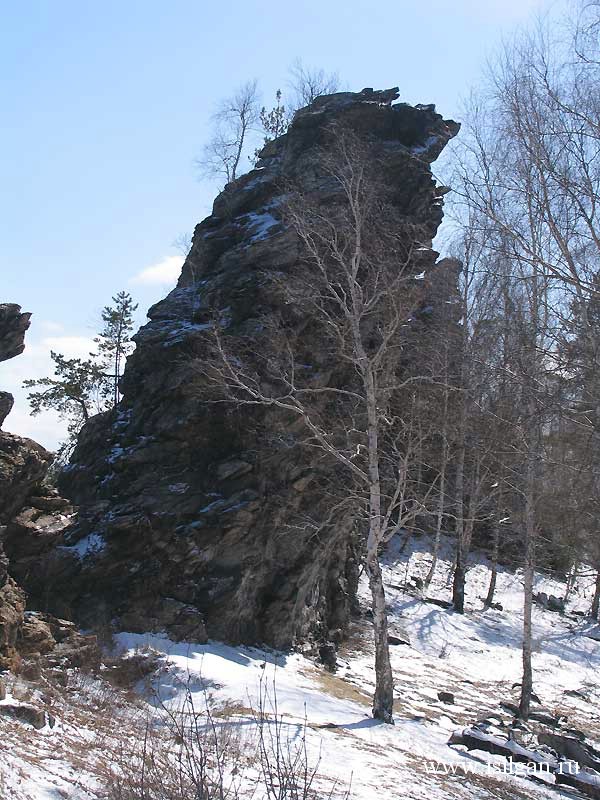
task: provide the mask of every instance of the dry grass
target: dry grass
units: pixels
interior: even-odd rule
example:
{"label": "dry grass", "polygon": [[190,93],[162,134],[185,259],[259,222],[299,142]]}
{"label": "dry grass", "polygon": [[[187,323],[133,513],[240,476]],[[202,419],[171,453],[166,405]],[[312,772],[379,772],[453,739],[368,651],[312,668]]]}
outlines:
{"label": "dry grass", "polygon": [[358,688],[352,683],[333,673],[315,668],[310,670],[302,670],[302,674],[314,681],[321,690],[328,696],[338,699],[351,701],[363,706],[371,706],[372,699],[369,695]]}

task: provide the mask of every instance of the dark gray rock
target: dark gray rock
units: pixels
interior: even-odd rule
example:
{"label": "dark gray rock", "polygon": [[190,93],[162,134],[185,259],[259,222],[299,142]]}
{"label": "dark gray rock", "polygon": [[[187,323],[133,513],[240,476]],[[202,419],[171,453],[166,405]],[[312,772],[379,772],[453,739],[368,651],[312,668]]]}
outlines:
{"label": "dark gray rock", "polygon": [[548,595],[547,593],[541,592],[537,594],[534,594],[533,598],[536,604],[549,611],[560,613],[564,613],[565,609],[565,599],[554,595]]}
{"label": "dark gray rock", "polygon": [[567,759],[576,761],[582,767],[587,767],[600,772],[600,761],[596,756],[594,750],[586,745],[584,741],[579,737],[570,736],[563,733],[543,731],[538,734],[538,742],[549,747]]}
{"label": "dark gray rock", "polygon": [[[70,522],[70,517],[59,511],[73,510],[52,491],[42,485],[53,456],[32,440],[0,431],[0,670],[13,668],[19,653],[34,657],[26,662],[25,667],[32,670],[37,658],[51,651],[56,643],[47,626],[41,623],[35,625],[25,618],[26,595],[21,587],[19,578],[23,574],[44,584],[42,593],[48,595],[47,570],[38,555],[51,549]],[[30,315],[22,313],[19,306],[14,304],[0,304],[0,362],[18,355],[24,350],[24,337],[29,324]],[[0,426],[12,407],[13,397],[5,392],[0,392]],[[34,499],[38,507],[26,507],[29,499]]]}
{"label": "dark gray rock", "polygon": [[0,428],[1,428],[6,418],[12,409],[14,404],[14,400],[13,395],[9,393],[4,391],[0,391]]}
{"label": "dark gray rock", "polygon": [[13,665],[17,652],[16,647],[18,634],[22,624],[25,607],[25,594],[8,575],[6,570],[7,560],[0,552],[0,670],[10,669]]}
{"label": "dark gray rock", "polygon": [[0,362],[10,359],[21,354],[25,348],[24,340],[26,331],[29,327],[31,314],[27,313],[22,313],[19,305],[11,303],[0,303]]}
{"label": "dark gray rock", "polygon": [[565,599],[554,595],[549,595],[547,603],[547,607],[549,611],[560,613],[564,613],[565,609]]}
{"label": "dark gray rock", "polygon": [[319,647],[318,651],[320,660],[331,672],[335,671],[337,664],[337,652],[336,643],[329,641],[331,642],[323,642]]}
{"label": "dark gray rock", "polygon": [[0,431],[0,524],[5,524],[15,516],[24,505],[28,497],[38,489],[39,485],[45,476],[52,459],[52,455],[40,445],[32,440]]}
{"label": "dark gray rock", "polygon": [[21,703],[17,704],[7,703],[0,706],[0,715],[7,716],[28,724],[38,730],[42,729],[46,723],[46,713],[43,709],[30,705]]}
{"label": "dark gray rock", "polygon": [[[16,656],[16,644],[25,606],[25,595],[9,575],[9,563],[4,552],[2,541],[5,530],[4,526],[19,509],[34,485],[43,477],[49,463],[49,454],[33,442],[0,431],[0,592],[0,670],[11,668]],[[29,324],[30,315],[21,313],[21,307],[15,304],[0,304],[0,362],[18,355],[24,350],[24,337]],[[13,399],[9,393],[0,392],[0,428],[12,407]]]}
{"label": "dark gray rock", "polygon": [[396,624],[390,626],[388,630],[388,643],[393,646],[406,645],[410,646],[410,638],[407,632]]}
{"label": "dark gray rock", "polygon": [[423,579],[419,576],[416,575],[412,575],[410,579],[416,589],[421,590],[423,587],[424,583]]}
{"label": "dark gray rock", "polygon": [[420,230],[414,273],[433,270],[437,255],[429,246],[442,218],[442,202],[429,166],[459,128],[427,106],[392,105],[398,90],[368,91],[324,96],[297,113],[287,133],[264,147],[257,168],[227,186],[214,202],[212,214],[197,226],[177,287],[148,311],[149,321],[135,336],[136,346],[121,382],[123,398],[116,411],[94,417],[83,429],[70,466],[61,477],[61,489],[79,508],[79,519],[67,545],[96,536],[103,544],[97,552],[76,562],[65,553],[56,598],[78,610],[83,625],[94,624],[100,610],[122,628],[166,630],[171,635],[266,644],[283,648],[306,642],[316,654],[346,630],[355,601],[359,556],[354,516],[350,507],[332,521],[326,487],[331,465],[301,444],[303,434],[296,421],[277,409],[245,408],[241,411],[210,401],[198,366],[214,315],[261,348],[261,320],[268,311],[302,335],[317,387],[334,374],[343,380],[342,366],[330,364],[322,342],[311,332],[307,309],[283,306],[280,288],[282,277],[295,277],[302,269],[297,237],[285,224],[281,210],[290,181],[327,203],[336,201],[329,176],[318,172],[318,156],[335,122],[369,136],[376,145],[397,208],[412,230]]}

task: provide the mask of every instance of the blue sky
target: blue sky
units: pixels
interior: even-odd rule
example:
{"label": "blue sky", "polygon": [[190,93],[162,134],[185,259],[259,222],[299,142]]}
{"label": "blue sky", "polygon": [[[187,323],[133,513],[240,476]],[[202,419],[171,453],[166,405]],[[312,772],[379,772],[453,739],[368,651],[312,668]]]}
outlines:
{"label": "blue sky", "polygon": [[402,101],[435,103],[444,116],[460,119],[460,100],[477,81],[486,57],[502,37],[544,5],[543,0],[378,0],[298,0],[294,2],[172,0],[28,0],[18,3],[0,0],[0,186],[0,301],[17,302],[34,314],[25,355],[0,366],[0,387],[14,392],[18,404],[4,426],[10,431],[31,436],[52,449],[65,431],[53,414],[31,419],[20,384],[23,379],[48,373],[50,347],[72,355],[87,354],[102,308],[120,288],[131,291],[140,304],[139,323],[143,322],[145,309],[171,289],[181,260],[172,242],[209,213],[216,185],[198,181],[193,163],[208,135],[211,115],[220,99],[248,79],[258,78],[267,106],[279,86],[285,91],[289,65],[298,57],[307,65],[337,72],[348,89],[400,87]]}

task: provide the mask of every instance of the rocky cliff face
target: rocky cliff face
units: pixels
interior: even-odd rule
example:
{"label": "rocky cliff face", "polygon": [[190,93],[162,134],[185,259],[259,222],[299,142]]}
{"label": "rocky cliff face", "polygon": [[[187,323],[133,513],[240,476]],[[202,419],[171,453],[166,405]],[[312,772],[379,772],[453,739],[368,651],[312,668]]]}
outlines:
{"label": "rocky cliff face", "polygon": [[[266,410],[250,412],[204,401],[190,366],[212,315],[219,313],[228,325],[250,328],[265,306],[277,302],[272,288],[275,277],[301,270],[297,240],[280,215],[287,181],[327,197],[327,180],[315,170],[315,157],[333,121],[380,141],[387,175],[404,216],[426,234],[413,268],[419,272],[433,267],[437,254],[428,248],[442,218],[442,189],[435,186],[429,166],[459,127],[437,115],[433,106],[390,105],[398,93],[365,91],[322,97],[297,114],[287,134],[265,146],[258,167],[231,184],[215,200],[212,214],[198,225],[177,288],[148,312],[150,322],[140,330],[122,382],[123,399],[116,412],[94,418],[84,429],[61,487],[80,507],[80,519],[67,538],[68,560],[62,562],[59,595],[89,624],[102,615],[123,628],[134,630],[165,629],[172,635],[202,640],[205,636],[284,647],[305,642],[327,647],[342,635],[352,607],[358,569],[356,540],[350,515],[331,520],[316,458],[297,446],[294,422]],[[305,515],[322,523],[305,527],[295,522]],[[318,354],[320,341],[306,340],[306,349]]]}
{"label": "rocky cliff face", "polygon": [[[23,622],[25,606],[25,594],[10,576],[8,570],[8,561],[2,545],[6,524],[21,507],[28,495],[44,476],[50,461],[50,454],[33,441],[0,431],[0,670],[9,667],[15,657],[17,636]],[[0,362],[23,353],[25,332],[29,326],[29,314],[23,313],[17,304],[0,304]],[[12,407],[13,399],[9,393],[0,392],[0,427]]]}

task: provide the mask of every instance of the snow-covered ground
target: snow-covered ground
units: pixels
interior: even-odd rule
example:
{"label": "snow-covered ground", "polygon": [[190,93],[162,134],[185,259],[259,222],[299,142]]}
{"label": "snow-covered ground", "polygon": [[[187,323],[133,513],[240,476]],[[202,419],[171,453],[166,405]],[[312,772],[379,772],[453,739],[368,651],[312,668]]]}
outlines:
{"label": "snow-covered ground", "polygon": [[[293,751],[305,741],[308,762],[317,768],[319,797],[326,797],[335,782],[334,796],[342,797],[351,782],[351,797],[361,800],[373,798],[539,798],[559,796],[551,786],[498,771],[504,759],[448,747],[451,732],[490,715],[509,720],[499,703],[518,699],[520,656],[522,586],[518,572],[500,571],[496,598],[505,610],[482,610],[481,597],[485,596],[490,572],[483,557],[468,571],[466,615],[462,616],[425,602],[401,588],[415,575],[424,576],[429,566],[428,537],[419,537],[401,551],[400,541],[393,543],[384,570],[390,613],[390,633],[407,634],[411,643],[391,646],[396,691],[395,726],[380,725],[370,718],[370,695],[373,689],[372,650],[368,619],[354,622],[350,638],[341,650],[335,675],[302,656],[214,643],[199,645],[176,643],[157,635],[118,634],[115,644],[130,655],[150,650],[161,654],[160,667],[138,691],[138,697],[106,688],[102,681],[71,675],[71,688],[56,696],[52,710],[57,724],[38,731],[0,717],[0,799],[5,800],[84,800],[110,796],[102,792],[102,774],[111,767],[121,744],[139,739],[141,722],[149,709],[161,714],[181,708],[186,698],[201,710],[208,701],[221,725],[226,720],[243,730],[249,743],[255,734],[257,709],[262,705],[268,719],[280,718],[282,736]],[[545,710],[568,718],[568,725],[585,731],[592,740],[600,740],[598,670],[600,666],[600,642],[589,637],[590,623],[569,613],[562,615],[535,608],[534,688]],[[429,596],[448,599],[451,542],[443,541],[440,562]],[[588,609],[591,587],[580,583],[568,610]],[[563,596],[564,583],[540,577],[536,589]],[[451,705],[438,700],[438,691],[452,692],[456,701]],[[363,579],[360,589],[361,605],[368,607],[368,587]]]}

